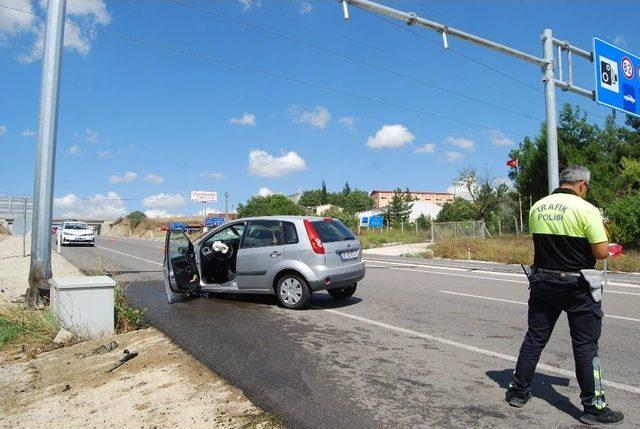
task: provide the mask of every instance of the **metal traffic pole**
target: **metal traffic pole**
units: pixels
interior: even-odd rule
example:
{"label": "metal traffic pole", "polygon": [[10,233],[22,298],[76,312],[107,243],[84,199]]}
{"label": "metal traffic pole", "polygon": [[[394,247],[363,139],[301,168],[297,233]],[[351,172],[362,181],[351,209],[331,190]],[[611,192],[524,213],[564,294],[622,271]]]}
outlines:
{"label": "metal traffic pole", "polygon": [[51,266],[51,241],[50,232],[52,217],[53,194],[57,132],[60,74],[63,44],[65,17],[66,0],[48,0],[46,24],[45,29],[40,101],[39,124],[34,185],[31,254],[29,281],[29,287],[25,296],[28,302],[36,305],[39,301],[39,288],[47,290],[48,286],[48,280],[52,277]]}
{"label": "metal traffic pole", "polygon": [[559,187],[559,167],[557,137],[557,119],[556,108],[554,62],[554,49],[552,31],[551,29],[545,29],[542,36],[545,62],[543,83],[545,84],[545,107],[547,127],[547,157],[548,179],[548,191],[550,195],[554,190]]}

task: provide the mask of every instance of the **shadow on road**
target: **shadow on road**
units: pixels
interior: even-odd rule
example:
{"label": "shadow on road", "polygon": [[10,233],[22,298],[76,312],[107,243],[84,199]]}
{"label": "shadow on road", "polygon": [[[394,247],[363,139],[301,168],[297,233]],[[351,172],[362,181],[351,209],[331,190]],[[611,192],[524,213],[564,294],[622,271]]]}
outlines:
{"label": "shadow on road", "polygon": [[[275,296],[271,295],[250,295],[226,293],[211,293],[207,296],[210,298],[228,301],[256,304],[261,305],[278,306],[278,302]],[[310,308],[317,309],[330,309],[347,307],[358,303],[362,301],[362,299],[357,297],[352,297],[345,300],[337,300],[329,296],[328,293],[321,293],[314,293],[310,303]]]}
{"label": "shadow on road", "polygon": [[[580,417],[582,411],[572,403],[568,397],[558,392],[553,386],[568,386],[570,382],[569,378],[544,375],[546,374],[536,373],[532,385],[532,392],[533,396],[544,400],[557,409],[568,414],[576,419]],[[499,371],[487,371],[486,375],[498,384],[501,388],[507,389],[511,380],[513,373],[513,369],[506,369]]]}

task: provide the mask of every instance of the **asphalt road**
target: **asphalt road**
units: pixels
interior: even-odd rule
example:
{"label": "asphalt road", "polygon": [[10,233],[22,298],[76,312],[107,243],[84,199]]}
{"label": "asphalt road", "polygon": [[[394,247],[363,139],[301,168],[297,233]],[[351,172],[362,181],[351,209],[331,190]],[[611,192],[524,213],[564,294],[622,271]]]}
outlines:
{"label": "asphalt road", "polygon": [[[171,337],[173,341],[240,389],[257,405],[281,416],[290,428],[532,427],[579,427],[579,389],[573,374],[573,359],[566,319],[563,315],[542,357],[534,388],[534,399],[523,409],[510,408],[504,401],[504,394],[526,326],[527,284],[523,274],[479,272],[458,268],[425,266],[379,258],[367,264],[367,275],[350,301],[339,303],[324,293],[315,293],[310,310],[292,311],[279,308],[274,297],[221,296],[213,298],[196,298],[171,305],[167,304],[162,281],[162,242],[120,238],[113,240],[99,239],[95,248],[65,247],[62,254],[83,270],[106,271],[127,284],[127,295],[134,305],[147,308],[148,321]],[[640,351],[640,286],[616,285],[605,291],[603,334],[600,344],[608,403],[626,413],[625,427],[640,427],[640,369],[637,361]]]}

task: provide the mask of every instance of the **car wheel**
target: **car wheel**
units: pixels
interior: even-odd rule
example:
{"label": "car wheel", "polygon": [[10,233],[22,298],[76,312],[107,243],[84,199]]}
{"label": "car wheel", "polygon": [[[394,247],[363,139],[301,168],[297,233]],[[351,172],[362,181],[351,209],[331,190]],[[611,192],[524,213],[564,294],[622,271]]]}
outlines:
{"label": "car wheel", "polygon": [[292,274],[286,274],[278,279],[275,290],[279,303],[284,307],[290,309],[302,309],[307,306],[311,298],[312,292],[307,283],[302,277]]}
{"label": "car wheel", "polygon": [[332,298],[339,300],[344,300],[349,298],[354,295],[358,284],[354,284],[349,286],[326,290]]}

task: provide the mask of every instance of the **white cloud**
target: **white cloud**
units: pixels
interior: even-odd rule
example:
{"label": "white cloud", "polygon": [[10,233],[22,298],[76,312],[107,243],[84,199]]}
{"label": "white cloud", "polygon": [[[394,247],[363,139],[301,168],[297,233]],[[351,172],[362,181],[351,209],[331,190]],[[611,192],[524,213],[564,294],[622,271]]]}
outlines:
{"label": "white cloud", "polygon": [[242,7],[243,12],[246,12],[253,8],[260,8],[262,5],[261,0],[238,0]]}
{"label": "white cloud", "polygon": [[89,198],[81,199],[72,193],[54,199],[54,209],[60,217],[70,218],[91,219],[113,219],[123,216],[128,213],[123,201],[118,194],[112,191],[105,195],[99,194]]}
{"label": "white cloud", "polygon": [[324,106],[316,106],[314,110],[310,111],[302,111],[301,106],[293,105],[288,108],[289,112],[293,117],[293,122],[295,123],[308,124],[313,127],[321,129],[325,128],[331,118],[330,112]]}
{"label": "white cloud", "polygon": [[423,145],[417,148],[416,148],[415,152],[418,153],[434,153],[436,145],[432,143],[427,143]]}
{"label": "white cloud", "polygon": [[279,157],[276,157],[262,150],[254,150],[249,153],[249,173],[260,177],[275,178],[288,175],[298,171],[306,170],[306,164],[304,159],[299,156],[296,152],[291,151]]}
{"label": "white cloud", "polygon": [[270,189],[266,187],[261,187],[259,190],[257,195],[261,197],[266,197],[272,195],[278,194],[280,193],[274,192]]}
{"label": "white cloud", "polygon": [[412,142],[415,138],[413,134],[404,126],[399,124],[394,125],[385,125],[376,132],[375,136],[369,137],[365,145],[375,149],[382,148],[394,148],[401,147]]}
{"label": "white cloud", "polygon": [[162,176],[151,173],[146,175],[145,178],[146,181],[155,184],[160,184],[164,182],[164,177]]}
{"label": "white cloud", "polygon": [[74,145],[69,148],[69,153],[73,155],[80,155],[81,153],[81,149],[79,146],[75,145]]}
{"label": "white cloud", "polygon": [[314,8],[312,4],[311,3],[307,1],[303,1],[302,3],[301,1],[299,12],[301,14],[305,14],[310,13],[313,9]]}
{"label": "white cloud", "polygon": [[450,163],[459,161],[463,158],[463,154],[459,152],[455,151],[447,151],[444,158],[440,160],[443,162],[450,162]]}
{"label": "white cloud", "polygon": [[184,215],[180,214],[171,213],[165,210],[161,209],[149,209],[144,212],[144,213],[148,218],[157,219],[167,219],[172,218],[181,217]]}
{"label": "white cloud", "polygon": [[99,138],[99,134],[95,131],[88,128],[87,127],[84,131],[84,141],[90,143],[97,143]]}
{"label": "white cloud", "polygon": [[[90,52],[92,42],[96,37],[97,33],[95,29],[98,25],[105,26],[111,22],[111,17],[103,0],[69,0],[66,7],[67,25],[65,25],[64,46],[85,56]],[[18,56],[18,61],[28,63],[38,60],[42,57],[42,52],[44,41],[44,24],[33,15],[2,8],[0,12],[0,42],[7,41],[11,38],[23,35],[30,35],[35,39],[29,51]],[[13,0],[9,2],[12,7],[34,13],[35,11],[30,0]],[[38,4],[42,13],[46,13],[47,0],[39,0]]]}
{"label": "white cloud", "polygon": [[447,137],[444,141],[446,144],[450,144],[461,148],[467,150],[471,151],[475,151],[476,147],[476,145],[475,141],[470,139],[462,138]]}
{"label": "white cloud", "polygon": [[228,121],[233,125],[248,126],[256,126],[256,118],[255,114],[251,114],[245,112],[242,117],[236,118],[232,118]]}
{"label": "white cloud", "polygon": [[2,125],[0,125],[0,136],[4,135],[6,132],[6,126]]}
{"label": "white cloud", "polygon": [[220,180],[224,179],[224,175],[221,173],[217,172],[213,172],[203,171],[204,172],[200,173],[200,177],[210,179],[216,180]]}
{"label": "white cloud", "polygon": [[627,42],[626,37],[622,34],[617,34],[613,42],[613,44],[623,47],[625,47],[627,46]]}
{"label": "white cloud", "polygon": [[356,131],[355,126],[355,125],[359,120],[360,119],[354,117],[348,116],[340,118],[338,122],[342,125],[348,128],[353,131]]}
{"label": "white cloud", "polygon": [[144,198],[142,203],[144,207],[151,208],[170,208],[184,206],[187,201],[182,195],[178,194],[170,194],[158,193],[160,194],[149,196]]}
{"label": "white cloud", "polygon": [[99,151],[98,153],[98,157],[101,158],[106,158],[110,156],[111,155],[109,150],[105,150],[103,151]]}
{"label": "white cloud", "polygon": [[30,0],[9,0],[2,2],[6,5],[13,8],[31,12],[29,13],[24,13],[5,8],[0,8],[0,42],[11,37],[23,32],[29,31],[33,27],[37,16],[30,14],[34,12]]}
{"label": "white cloud", "polygon": [[29,129],[25,129],[19,134],[23,137],[27,138],[35,136],[35,131]]}
{"label": "white cloud", "polygon": [[111,183],[128,183],[133,181],[138,177],[137,173],[133,172],[125,172],[122,176],[112,175],[108,178]]}
{"label": "white cloud", "polygon": [[489,133],[490,140],[493,145],[500,146],[510,146],[514,144],[514,141],[506,136],[505,134],[498,130],[490,130]]}

